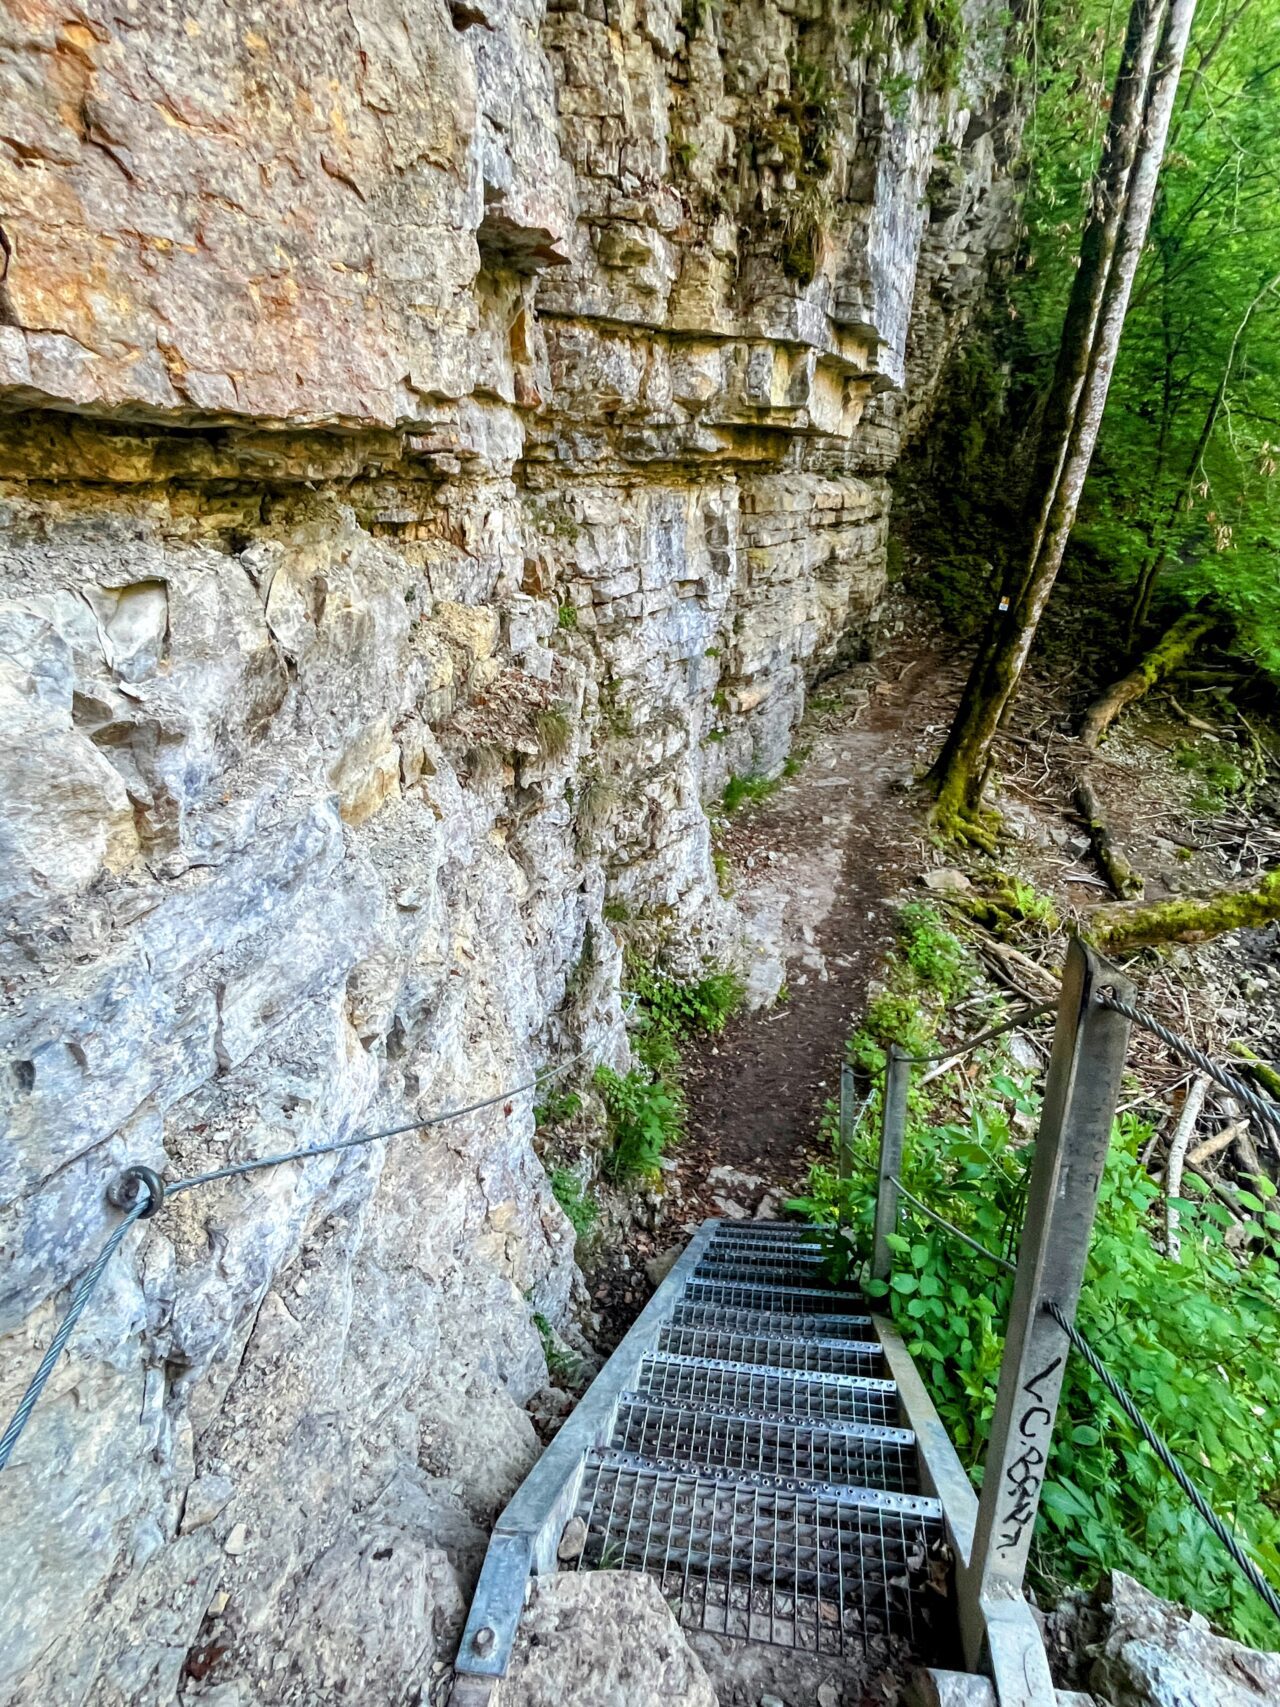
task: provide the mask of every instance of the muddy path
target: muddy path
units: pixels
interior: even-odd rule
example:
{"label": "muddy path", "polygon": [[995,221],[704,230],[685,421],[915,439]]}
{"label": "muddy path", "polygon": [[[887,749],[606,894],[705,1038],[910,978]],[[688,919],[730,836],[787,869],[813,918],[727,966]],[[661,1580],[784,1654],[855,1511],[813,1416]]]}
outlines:
{"label": "muddy path", "polygon": [[[819,1132],[825,1104],[836,1096],[844,1044],[861,1019],[868,991],[893,937],[894,900],[927,863],[918,793],[911,794],[913,754],[957,691],[958,680],[932,637],[902,630],[879,659],[820,687],[799,741],[809,749],[798,771],[762,806],[748,807],[730,820],[721,841],[734,871],[736,897],[768,957],[785,964],[786,999],[736,1017],[719,1037],[691,1040],[683,1054],[688,1126],[649,1229],[634,1228],[593,1284],[596,1306],[616,1333],[624,1328],[651,1291],[644,1262],[684,1240],[705,1216],[768,1216],[804,1185],[811,1163],[829,1154]],[[747,967],[749,979],[764,981],[767,965]]]}

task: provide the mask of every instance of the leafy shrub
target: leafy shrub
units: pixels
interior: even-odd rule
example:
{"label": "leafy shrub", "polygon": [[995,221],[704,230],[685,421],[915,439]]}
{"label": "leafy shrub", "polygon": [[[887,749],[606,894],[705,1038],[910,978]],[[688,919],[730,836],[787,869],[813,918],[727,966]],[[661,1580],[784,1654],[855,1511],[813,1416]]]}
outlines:
{"label": "leafy shrub", "polygon": [[631,983],[652,1026],[674,1038],[699,1032],[717,1035],[723,1031],[728,1020],[741,1004],[745,993],[743,981],[735,971],[725,968],[713,969],[697,980],[682,982],[668,978],[640,962],[633,960],[628,969]]}
{"label": "leafy shrub", "polygon": [[945,926],[940,916],[933,908],[922,902],[911,902],[902,907],[898,915],[897,926],[907,965],[918,982],[946,1003],[957,1001],[971,985],[973,975],[972,964],[961,943]]}
{"label": "leafy shrub", "polygon": [[683,1103],[679,1091],[663,1079],[650,1079],[645,1073],[632,1070],[624,1076],[603,1065],[597,1068],[594,1082],[604,1101],[611,1140],[611,1152],[604,1166],[614,1180],[653,1179],[660,1174],[659,1164],[666,1148],[682,1135]]}
{"label": "leafy shrub", "polygon": [[727,815],[734,814],[744,803],[759,804],[768,799],[778,788],[779,780],[756,774],[742,776],[734,775],[730,777],[723,794],[721,804],[723,812]]}
{"label": "leafy shrub", "polygon": [[549,1180],[552,1192],[573,1228],[578,1240],[590,1233],[599,1218],[599,1207],[578,1174],[564,1166],[551,1169]]}
{"label": "leafy shrub", "polygon": [[582,1106],[580,1097],[572,1091],[550,1094],[534,1108],[535,1125],[538,1129],[561,1125],[576,1116]]}
{"label": "leafy shrub", "polygon": [[[1273,1581],[1280,1577],[1280,1219],[1269,1180],[1235,1192],[1244,1221],[1244,1243],[1234,1255],[1225,1239],[1233,1219],[1193,1175],[1182,1201],[1182,1255],[1172,1263],[1156,1249],[1161,1194],[1138,1159],[1150,1129],[1129,1113],[1116,1120],[1077,1320],[1082,1330]],[[1121,1415],[1087,1365],[1070,1359],[1032,1557],[1033,1577],[1050,1593],[1122,1568],[1168,1598],[1186,1602],[1250,1644],[1275,1647],[1280,1632],[1154,1455]],[[892,1240],[896,1268],[888,1288],[867,1283],[872,1295],[884,1294],[958,1450],[972,1471],[981,1464],[990,1430],[1012,1282],[1009,1275],[912,1211]],[[1022,1224],[1039,1095],[996,1045],[985,1054],[998,1065],[979,1078],[964,1118],[935,1122],[921,1092],[913,1093],[901,1178],[908,1189],[994,1252],[1012,1257]],[[878,1168],[873,1124],[866,1121],[856,1141],[853,1176],[843,1182],[830,1166],[813,1169],[808,1194],[790,1205],[815,1221],[832,1268],[856,1268],[869,1251]],[[919,1016],[913,1032],[895,1039],[917,1047]],[[876,1018],[886,1028],[892,1016],[887,1006]]]}

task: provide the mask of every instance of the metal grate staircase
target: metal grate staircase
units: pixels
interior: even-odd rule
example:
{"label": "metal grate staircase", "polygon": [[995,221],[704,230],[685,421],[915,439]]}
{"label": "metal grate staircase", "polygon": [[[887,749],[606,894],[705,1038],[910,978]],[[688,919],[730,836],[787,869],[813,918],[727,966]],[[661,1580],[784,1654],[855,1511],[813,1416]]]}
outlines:
{"label": "metal grate staircase", "polygon": [[854,1293],[826,1285],[820,1256],[805,1228],[792,1223],[706,1222],[506,1509],[495,1530],[457,1659],[454,1703],[482,1702],[505,1671],[530,1578],[560,1570],[620,1569],[651,1574],[686,1630],[781,1647],[831,1662],[883,1659],[892,1646],[926,1661],[954,1653],[952,1560],[968,1556],[976,1498],[896,1332]]}
{"label": "metal grate staircase", "polygon": [[864,1649],[871,1637],[896,1633],[916,1642],[929,1623],[930,1575],[945,1577],[942,1503],[921,1493],[914,1432],[901,1426],[897,1385],[885,1376],[884,1350],[858,1299],[823,1286],[818,1256],[801,1229],[771,1223],[716,1225],[672,1302],[672,1317],[618,1399],[608,1442],[587,1452],[577,1506],[587,1533],[576,1567],[642,1570],[655,1577],[680,1621],[690,1628],[833,1655]]}

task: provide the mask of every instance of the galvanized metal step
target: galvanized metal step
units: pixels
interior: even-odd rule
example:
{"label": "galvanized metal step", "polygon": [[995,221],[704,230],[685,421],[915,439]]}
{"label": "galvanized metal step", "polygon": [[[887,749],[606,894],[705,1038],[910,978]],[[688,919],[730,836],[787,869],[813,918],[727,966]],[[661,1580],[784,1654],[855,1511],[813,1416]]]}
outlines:
{"label": "galvanized metal step", "polygon": [[714,1279],[696,1273],[685,1286],[681,1301],[761,1312],[832,1316],[866,1311],[865,1301],[854,1293],[803,1285],[766,1283],[746,1284],[720,1276]]}
{"label": "galvanized metal step", "polygon": [[761,1250],[791,1252],[802,1252],[813,1255],[816,1260],[821,1260],[822,1248],[811,1229],[800,1228],[790,1234],[779,1231],[756,1232],[746,1228],[739,1230],[735,1227],[722,1229],[715,1234],[705,1249],[709,1252],[730,1249],[757,1251]]}
{"label": "galvanized metal step", "polygon": [[896,1385],[892,1381],[850,1375],[819,1375],[753,1365],[656,1353],[645,1356],[635,1385],[654,1402],[707,1408],[716,1407],[777,1413],[809,1420],[860,1422],[896,1426],[899,1410]]}
{"label": "galvanized metal step", "polygon": [[719,1467],[737,1473],[774,1476],[807,1483],[914,1493],[918,1486],[914,1433],[908,1430],[850,1423],[832,1425],[719,1409],[709,1410],[653,1404],[643,1392],[622,1394],[609,1447],[673,1466]]}
{"label": "galvanized metal step", "polygon": [[[820,1316],[782,1312],[759,1311],[698,1303],[680,1302],[674,1308],[671,1319],[672,1327],[703,1329],[837,1340],[860,1340],[870,1336],[873,1326],[870,1314],[830,1315]],[[851,1304],[857,1305],[858,1299],[850,1299]]]}
{"label": "galvanized metal step", "polygon": [[657,1347],[660,1352],[824,1373],[876,1376],[883,1374],[884,1354],[878,1340],[804,1338],[785,1333],[756,1332],[708,1327],[689,1327],[670,1324],[661,1330]]}
{"label": "galvanized metal step", "polygon": [[608,1454],[593,1454],[582,1475],[579,1510],[588,1532],[578,1569],[638,1569],[654,1576],[683,1626],[833,1655],[865,1649],[870,1641],[893,1630],[918,1642],[931,1610],[930,1571],[943,1542],[938,1503],[913,1496],[846,1490],[841,1494],[810,1488],[786,1488],[719,1477],[708,1472],[678,1473],[606,1461]]}
{"label": "galvanized metal step", "polygon": [[759,1256],[733,1251],[720,1254],[709,1252],[695,1268],[695,1277],[725,1283],[738,1283],[762,1286],[786,1286],[795,1288],[826,1287],[825,1273],[820,1265],[803,1257],[778,1258],[765,1254]]}

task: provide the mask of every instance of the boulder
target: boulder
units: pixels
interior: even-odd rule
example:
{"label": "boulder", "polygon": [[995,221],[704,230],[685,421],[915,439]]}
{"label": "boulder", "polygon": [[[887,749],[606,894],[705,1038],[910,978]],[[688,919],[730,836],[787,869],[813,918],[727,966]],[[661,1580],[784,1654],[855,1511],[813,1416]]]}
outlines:
{"label": "boulder", "polygon": [[500,1707],[624,1707],[717,1707],[717,1700],[701,1664],[686,1642],[655,1582],[643,1575],[617,1572],[556,1575],[539,1581],[521,1624],[510,1668],[498,1695]]}

